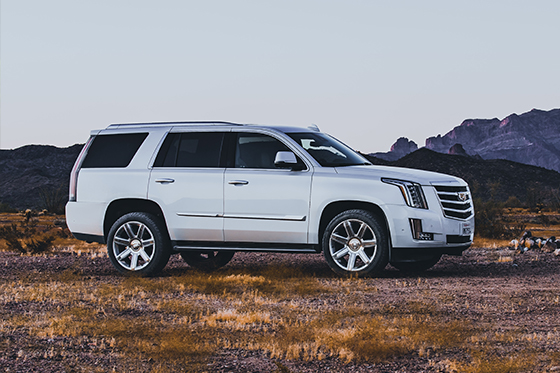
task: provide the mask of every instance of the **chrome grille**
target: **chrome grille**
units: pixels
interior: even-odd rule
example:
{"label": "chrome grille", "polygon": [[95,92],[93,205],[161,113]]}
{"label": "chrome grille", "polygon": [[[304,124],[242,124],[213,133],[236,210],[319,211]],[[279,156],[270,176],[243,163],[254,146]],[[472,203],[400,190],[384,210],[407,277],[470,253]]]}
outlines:
{"label": "chrome grille", "polygon": [[473,214],[473,210],[471,197],[467,187],[465,186],[458,187],[454,186],[434,186],[441,204],[445,216],[460,219],[469,219]]}

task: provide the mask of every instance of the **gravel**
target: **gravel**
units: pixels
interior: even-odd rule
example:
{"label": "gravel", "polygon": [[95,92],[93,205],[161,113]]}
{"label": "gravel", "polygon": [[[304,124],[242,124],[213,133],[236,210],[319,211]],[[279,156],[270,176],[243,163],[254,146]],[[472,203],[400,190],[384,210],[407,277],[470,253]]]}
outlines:
{"label": "gravel", "polygon": [[[460,317],[481,328],[491,325],[492,330],[502,332],[513,331],[532,340],[534,350],[541,356],[536,364],[538,371],[560,371],[560,288],[560,259],[554,255],[535,251],[519,254],[505,248],[471,248],[461,257],[444,257],[435,267],[421,274],[404,274],[389,266],[380,276],[363,280],[377,289],[375,293],[362,294],[363,299],[390,309],[402,307],[413,299],[433,304],[454,318]],[[79,338],[56,337],[48,339],[31,336],[19,329],[11,331],[0,327],[0,372],[48,372],[110,371],[121,366],[120,353],[86,336]],[[444,355],[416,353],[398,357],[383,363],[359,362],[347,363],[335,357],[328,357],[319,361],[273,359],[263,351],[231,348],[219,351],[201,366],[184,367],[184,371],[236,372],[454,372],[453,368],[446,362],[455,358],[466,358],[463,352],[448,349]],[[123,278],[112,267],[106,256],[77,255],[71,252],[60,252],[44,256],[24,256],[9,252],[0,252],[0,282],[6,284],[23,279],[41,279],[56,278],[66,271],[73,271],[90,281],[110,283]],[[272,266],[285,266],[312,273],[326,284],[339,280],[329,269],[321,255],[297,254],[238,253],[228,265],[227,270],[254,272],[263,271]],[[28,303],[6,300],[0,303],[0,315],[4,317],[46,311],[53,312],[53,306],[49,301]],[[178,256],[173,256],[162,276],[175,276],[191,270]],[[527,342],[514,342],[504,346],[489,346],[504,353],[519,356]],[[336,297],[312,296],[308,301],[323,305],[336,304]],[[134,366],[137,371],[151,371],[154,365],[148,360]],[[49,356],[50,348],[66,351],[63,355]]]}

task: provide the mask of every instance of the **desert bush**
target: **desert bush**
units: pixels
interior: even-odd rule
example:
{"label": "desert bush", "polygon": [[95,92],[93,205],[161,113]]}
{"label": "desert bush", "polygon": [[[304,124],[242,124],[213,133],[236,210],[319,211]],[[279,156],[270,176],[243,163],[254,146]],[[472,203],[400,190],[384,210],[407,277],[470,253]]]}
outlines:
{"label": "desert bush", "polygon": [[43,208],[54,214],[61,215],[65,213],[65,205],[68,199],[67,191],[62,185],[57,188],[52,187],[48,188],[42,188],[39,193],[42,205],[42,209]]}
{"label": "desert bush", "polygon": [[492,200],[496,200],[496,196],[500,194],[499,193],[500,189],[502,189],[501,183],[498,181],[497,181],[489,184],[488,186],[490,193],[490,199]]}
{"label": "desert bush", "polygon": [[526,203],[526,207],[533,210],[538,210],[538,206],[542,206],[542,197],[539,189],[535,188],[528,188],[527,191]]}
{"label": "desert bush", "polygon": [[6,203],[0,202],[0,213],[13,213],[17,212],[17,210],[13,208],[8,204]]}
{"label": "desert bush", "polygon": [[522,233],[526,231],[526,225],[524,222],[514,221],[512,222],[508,220],[510,219],[503,219],[506,223],[506,234],[504,238],[508,239],[510,238],[517,237],[521,237]]}
{"label": "desert bush", "polygon": [[37,233],[37,230],[32,226],[22,224],[21,228],[14,224],[0,227],[0,239],[4,239],[8,250],[22,253],[23,254],[37,254],[49,251],[52,247],[55,237],[49,233]]}
{"label": "desert bush", "polygon": [[522,204],[520,200],[515,196],[510,196],[506,202],[505,203],[505,207],[510,208],[517,208],[522,207]]}
{"label": "desert bush", "polygon": [[481,237],[490,238],[501,238],[505,236],[507,229],[503,215],[503,205],[500,203],[492,200],[484,202],[480,199],[475,199],[474,203],[475,207],[476,234]]}
{"label": "desert bush", "polygon": [[560,212],[560,190],[558,189],[554,189],[556,190],[551,190],[550,195],[550,201],[549,205],[552,210]]}
{"label": "desert bush", "polygon": [[522,221],[513,220],[504,214],[504,209],[506,204],[491,200],[484,202],[479,199],[474,199],[475,209],[476,235],[483,238],[500,239],[510,239],[513,237],[519,237],[526,229],[526,224]]}
{"label": "desert bush", "polygon": [[528,188],[527,191],[526,207],[535,212],[539,212],[543,210],[554,211],[560,211],[560,189],[544,188]]}
{"label": "desert bush", "polygon": [[545,227],[549,227],[551,224],[551,220],[548,216],[541,212],[541,213],[538,214],[535,219],[537,223],[538,223],[544,226]]}
{"label": "desert bush", "polygon": [[16,224],[12,224],[12,225],[0,227],[0,239],[5,239],[8,249],[8,250],[23,253],[27,252],[22,245],[22,233],[18,229]]}
{"label": "desert bush", "polygon": [[29,238],[26,243],[26,251],[31,254],[37,254],[45,252],[51,249],[55,237],[48,234],[43,234],[38,237],[34,238]]}

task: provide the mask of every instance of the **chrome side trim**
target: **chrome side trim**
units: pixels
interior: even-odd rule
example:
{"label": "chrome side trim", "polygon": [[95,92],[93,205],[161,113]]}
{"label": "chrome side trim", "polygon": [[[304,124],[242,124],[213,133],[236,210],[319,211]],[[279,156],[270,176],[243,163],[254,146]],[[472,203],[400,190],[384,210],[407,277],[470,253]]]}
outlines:
{"label": "chrome side trim", "polygon": [[224,215],[223,218],[234,219],[241,219],[264,220],[268,220],[289,221],[306,221],[306,216],[301,216],[285,215],[281,216],[263,215]]}
{"label": "chrome side trim", "polygon": [[176,215],[186,217],[206,217],[213,218],[220,217],[232,219],[241,219],[264,220],[291,221],[306,221],[307,216],[300,216],[286,215],[282,216],[260,215],[226,215],[218,214],[184,213],[178,212]]}
{"label": "chrome side trim", "polygon": [[177,214],[178,216],[189,217],[207,217],[212,218],[219,217],[223,217],[223,215],[221,214],[198,214],[186,213],[182,213],[178,212]]}

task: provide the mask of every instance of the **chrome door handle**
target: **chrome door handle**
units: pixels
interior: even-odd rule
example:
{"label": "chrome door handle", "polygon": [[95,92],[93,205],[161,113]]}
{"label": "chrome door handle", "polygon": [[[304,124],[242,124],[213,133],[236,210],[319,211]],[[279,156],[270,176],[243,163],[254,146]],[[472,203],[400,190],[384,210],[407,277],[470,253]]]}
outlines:
{"label": "chrome door handle", "polygon": [[229,183],[227,184],[236,185],[247,185],[248,183],[248,181],[244,180],[232,180],[227,182]]}
{"label": "chrome door handle", "polygon": [[176,180],[169,178],[159,178],[161,179],[156,179],[155,181],[156,183],[167,184],[172,183]]}

